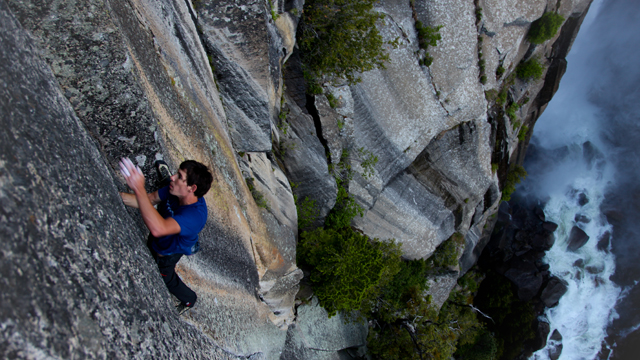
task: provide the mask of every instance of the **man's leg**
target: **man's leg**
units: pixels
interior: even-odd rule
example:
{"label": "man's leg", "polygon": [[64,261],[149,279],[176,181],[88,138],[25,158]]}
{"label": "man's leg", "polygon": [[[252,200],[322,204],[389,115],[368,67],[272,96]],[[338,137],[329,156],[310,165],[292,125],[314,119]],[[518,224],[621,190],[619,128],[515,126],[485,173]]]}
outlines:
{"label": "man's leg", "polygon": [[191,307],[194,305],[197,299],[197,294],[184,284],[175,271],[175,267],[177,263],[184,254],[173,254],[175,255],[163,256],[154,256],[158,265],[162,277],[169,291],[181,301],[184,306]]}

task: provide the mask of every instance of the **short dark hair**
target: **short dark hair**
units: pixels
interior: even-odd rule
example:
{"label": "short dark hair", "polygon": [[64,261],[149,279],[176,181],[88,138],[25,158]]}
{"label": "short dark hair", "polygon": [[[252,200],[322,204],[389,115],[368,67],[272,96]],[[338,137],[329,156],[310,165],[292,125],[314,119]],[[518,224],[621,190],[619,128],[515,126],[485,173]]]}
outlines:
{"label": "short dark hair", "polygon": [[179,169],[186,171],[187,177],[187,185],[191,186],[195,184],[197,187],[194,195],[199,198],[205,195],[209,190],[213,181],[213,177],[207,166],[203,164],[193,160],[188,160],[181,163]]}

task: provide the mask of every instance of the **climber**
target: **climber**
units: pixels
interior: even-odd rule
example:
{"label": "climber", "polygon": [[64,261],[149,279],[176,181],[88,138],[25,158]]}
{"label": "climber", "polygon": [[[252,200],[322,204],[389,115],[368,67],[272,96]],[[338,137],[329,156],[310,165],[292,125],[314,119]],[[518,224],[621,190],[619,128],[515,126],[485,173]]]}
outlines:
{"label": "climber", "polygon": [[[181,303],[175,306],[180,315],[193,307],[197,299],[196,293],[185,285],[175,272],[175,266],[183,255],[191,255],[198,240],[198,235],[204,227],[207,220],[207,207],[203,197],[210,188],[213,178],[208,168],[201,163],[191,160],[185,161],[181,164],[177,173],[171,176],[169,185],[149,194],[145,189],[145,178],[140,168],[135,166],[127,157],[120,162],[120,170],[128,185],[135,194],[125,193],[120,194],[125,205],[140,209],[143,220],[150,232],[148,245],[161,273],[163,279],[168,289]],[[162,172],[169,176],[168,166],[162,162]],[[153,206],[158,204],[158,210]]]}

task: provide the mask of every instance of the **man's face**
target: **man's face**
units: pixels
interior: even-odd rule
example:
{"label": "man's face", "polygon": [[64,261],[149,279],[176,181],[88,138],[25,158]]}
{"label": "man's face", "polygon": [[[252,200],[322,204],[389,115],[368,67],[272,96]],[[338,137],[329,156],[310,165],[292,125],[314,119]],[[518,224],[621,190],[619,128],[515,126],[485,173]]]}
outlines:
{"label": "man's face", "polygon": [[179,169],[177,173],[171,176],[171,181],[169,187],[169,192],[173,195],[179,197],[183,197],[188,195],[192,190],[194,186],[189,186],[187,183],[187,175],[186,170]]}

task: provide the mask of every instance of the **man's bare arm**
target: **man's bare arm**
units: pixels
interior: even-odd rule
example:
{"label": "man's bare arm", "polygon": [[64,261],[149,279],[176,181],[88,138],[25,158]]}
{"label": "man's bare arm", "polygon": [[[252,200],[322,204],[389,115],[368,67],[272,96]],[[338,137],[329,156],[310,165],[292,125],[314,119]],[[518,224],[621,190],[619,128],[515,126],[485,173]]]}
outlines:
{"label": "man's bare arm", "polygon": [[[138,202],[135,194],[127,193],[120,193],[122,199],[125,205],[135,208],[139,208]],[[147,195],[152,205],[157,205],[160,201],[158,191],[156,191],[152,193],[148,193]]]}
{"label": "man's bare arm", "polygon": [[[128,159],[124,159],[120,164],[122,173],[128,185],[135,192],[135,199],[144,221],[151,233],[155,237],[160,237],[180,233],[181,228],[177,222],[172,218],[164,219],[153,206],[154,201],[159,202],[159,197],[156,192],[152,194],[154,199],[147,193],[144,187],[145,179],[141,170],[137,167]],[[132,199],[125,195],[123,198],[127,197],[129,202],[133,204]]]}

